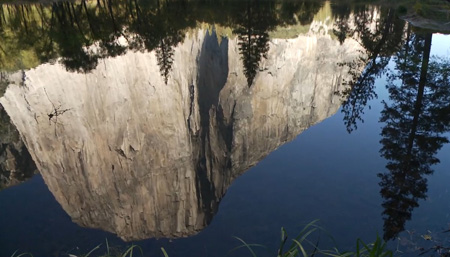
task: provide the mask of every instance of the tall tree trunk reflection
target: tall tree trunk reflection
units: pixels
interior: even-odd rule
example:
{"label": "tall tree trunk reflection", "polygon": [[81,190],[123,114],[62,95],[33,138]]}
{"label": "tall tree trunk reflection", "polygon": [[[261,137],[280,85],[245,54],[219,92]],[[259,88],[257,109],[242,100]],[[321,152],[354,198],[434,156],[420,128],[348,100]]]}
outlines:
{"label": "tall tree trunk reflection", "polygon": [[430,60],[431,40],[433,36],[429,33],[424,35],[408,35],[408,40],[401,51],[394,57],[396,64],[396,71],[388,77],[388,86],[391,102],[385,102],[380,121],[386,123],[381,133],[382,137],[381,144],[382,144],[381,155],[389,161],[386,167],[390,172],[377,174],[381,179],[381,194],[384,199],[384,237],[387,241],[397,236],[399,232],[404,230],[405,222],[410,219],[413,209],[419,206],[418,201],[426,198],[427,182],[425,175],[433,173],[431,166],[439,162],[435,156],[437,151],[449,140],[442,134],[449,130],[449,124],[450,118],[447,112],[450,98],[449,63],[438,59]]}

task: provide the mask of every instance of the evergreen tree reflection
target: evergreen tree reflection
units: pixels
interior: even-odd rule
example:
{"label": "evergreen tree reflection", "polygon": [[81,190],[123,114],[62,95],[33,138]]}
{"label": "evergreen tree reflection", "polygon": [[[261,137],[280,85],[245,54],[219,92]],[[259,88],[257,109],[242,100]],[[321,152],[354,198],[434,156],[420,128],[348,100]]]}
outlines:
{"label": "evergreen tree reflection", "polygon": [[388,240],[393,238],[404,229],[405,222],[411,218],[412,209],[419,206],[418,199],[426,199],[427,185],[427,180],[424,176],[433,173],[431,166],[439,162],[435,156],[438,151],[449,140],[442,134],[450,130],[450,62],[442,60],[430,58],[431,41],[432,35],[429,33],[425,35],[408,35],[408,39],[403,47],[394,58],[396,65],[396,71],[389,76],[387,86],[390,96],[390,103],[384,102],[384,107],[380,121],[385,123],[381,133],[382,137],[381,141],[382,147],[380,154],[389,161],[386,167],[390,172],[377,175],[381,178],[381,194],[384,199],[384,239]]}
{"label": "evergreen tree reflection", "polygon": [[0,6],[0,69],[3,71],[16,70],[26,68],[31,65],[35,65],[38,63],[47,61],[55,56],[55,52],[51,48],[51,42],[45,26],[50,23],[48,18],[45,14],[45,7],[41,5],[36,5],[33,9],[28,5],[23,4],[13,5],[5,5]]}
{"label": "evergreen tree reflection", "polygon": [[279,16],[280,25],[286,26],[287,25],[295,25],[299,23],[303,25],[310,24],[313,20],[315,14],[319,11],[323,4],[319,1],[285,1],[281,6],[278,16]]}
{"label": "evergreen tree reflection", "polygon": [[160,69],[161,75],[167,85],[169,74],[172,69],[174,51],[174,47],[183,40],[183,36],[180,30],[176,29],[172,24],[176,24],[174,19],[181,18],[184,16],[183,11],[179,9],[182,5],[171,6],[166,7],[165,13],[162,12],[160,7],[158,5],[158,15],[156,20],[153,25],[155,25],[153,30],[156,35],[154,39],[157,43],[155,51],[158,65]]}
{"label": "evergreen tree reflection", "polygon": [[[358,40],[361,45],[365,50],[363,55],[359,59],[349,63],[342,63],[341,66],[347,66],[352,76],[350,80],[344,82],[347,86],[343,92],[340,92],[343,99],[347,99],[343,102],[342,111],[344,115],[344,122],[349,133],[356,129],[358,121],[363,122],[362,115],[369,100],[377,97],[374,85],[375,79],[379,77],[385,73],[391,56],[398,50],[403,40],[405,22],[397,18],[393,9],[389,8],[377,8],[364,6],[354,9],[353,15],[349,15],[350,9],[336,9],[337,17],[334,33],[342,44],[347,37],[352,37]],[[376,24],[376,28],[371,28],[372,24]]]}
{"label": "evergreen tree reflection", "polygon": [[269,36],[268,32],[273,26],[275,19],[273,12],[274,9],[271,2],[261,2],[257,0],[248,0],[246,3],[246,8],[241,17],[239,17],[237,27],[234,31],[238,36],[238,43],[242,61],[243,61],[244,73],[247,79],[247,83],[249,87],[251,86],[259,68],[260,62],[262,58],[267,58],[267,53],[269,50]]}
{"label": "evergreen tree reflection", "polygon": [[89,41],[83,28],[79,22],[74,22],[79,20],[78,15],[80,14],[73,7],[73,3],[63,2],[54,2],[52,5],[52,14],[50,34],[51,39],[58,44],[60,54],[62,58],[61,62],[65,65],[66,69],[73,71],[78,71],[87,72],[95,68],[98,63],[98,57],[88,50],[85,46],[89,44]]}

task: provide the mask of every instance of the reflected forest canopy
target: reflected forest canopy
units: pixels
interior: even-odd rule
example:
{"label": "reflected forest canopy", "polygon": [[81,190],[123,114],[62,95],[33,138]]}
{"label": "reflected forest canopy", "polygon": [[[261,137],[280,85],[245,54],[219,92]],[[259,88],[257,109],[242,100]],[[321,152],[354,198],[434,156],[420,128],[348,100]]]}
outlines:
{"label": "reflected forest canopy", "polygon": [[[189,32],[200,25],[213,24],[220,44],[222,34],[219,29],[230,28],[236,38],[247,86],[251,87],[258,72],[262,69],[261,62],[267,56],[270,49],[270,33],[278,28],[299,24],[308,26],[324,3],[319,1],[266,1],[250,0],[229,2],[225,1],[152,1],[130,0],[124,1],[99,0],[95,1],[57,2],[45,4],[9,4],[0,6],[0,68],[2,72],[12,72],[36,67],[43,63],[59,62],[70,72],[88,73],[96,69],[102,59],[124,55],[129,51],[140,52],[154,52],[161,76],[167,85],[173,68],[175,47],[184,41]],[[382,124],[380,155],[387,160],[386,171],[379,173],[384,220],[384,239],[389,240],[394,238],[404,229],[406,221],[411,219],[413,209],[419,206],[418,201],[426,198],[427,180],[425,176],[433,173],[432,166],[440,162],[436,154],[449,139],[443,135],[450,131],[450,60],[431,56],[432,33],[414,28],[401,19],[395,8],[358,5],[347,8],[331,5],[334,24],[331,37],[343,44],[347,38],[354,38],[363,49],[357,60],[339,63],[350,75],[342,82],[345,86],[343,90],[334,93],[342,99],[341,110],[346,128],[349,133],[357,129],[358,124],[363,122],[363,115],[370,101],[377,98],[375,80],[385,76],[390,100],[384,102],[380,120]],[[215,206],[205,213],[208,224],[216,210]],[[200,106],[202,114],[207,116],[213,105]],[[1,109],[2,124],[10,122],[5,112]],[[210,121],[208,116],[201,125],[209,130]],[[194,101],[194,86],[192,85],[190,100]],[[1,152],[5,152],[8,142],[3,143]],[[206,166],[206,157],[202,157],[202,165]],[[220,196],[209,201],[215,203]],[[208,94],[199,92],[206,99]]]}
{"label": "reflected forest canopy", "polygon": [[114,1],[110,0],[88,1],[83,0],[75,2],[56,2],[49,4],[13,4],[0,6],[0,70],[11,71],[35,67],[41,63],[53,62],[60,56],[60,61],[69,71],[88,72],[95,69],[100,59],[122,55],[129,51],[155,51],[161,74],[167,84],[172,66],[174,46],[183,41],[187,32],[201,23],[208,23],[231,28],[238,37],[246,77],[250,86],[259,68],[260,59],[267,56],[269,36],[268,32],[277,26],[297,23],[308,24],[323,4],[319,2],[262,1],[252,0],[231,2],[223,1],[130,1]]}

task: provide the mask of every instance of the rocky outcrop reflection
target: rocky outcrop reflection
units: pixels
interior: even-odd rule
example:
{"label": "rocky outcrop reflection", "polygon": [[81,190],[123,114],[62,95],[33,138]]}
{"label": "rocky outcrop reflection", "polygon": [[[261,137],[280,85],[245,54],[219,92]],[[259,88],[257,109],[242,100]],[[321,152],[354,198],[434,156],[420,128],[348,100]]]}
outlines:
{"label": "rocky outcrop reflection", "polygon": [[[360,46],[350,39],[341,44],[327,35],[301,35],[292,39],[271,39],[266,59],[262,59],[260,65],[266,68],[254,76],[252,87],[248,87],[245,69],[240,60],[238,39],[223,39],[219,45],[216,34],[198,30],[174,48],[171,76],[166,85],[159,68],[156,53],[129,52],[123,55],[106,59],[91,72],[85,74],[68,72],[61,64],[44,64],[27,72],[23,86],[10,85],[0,101],[17,127],[49,189],[73,221],[83,226],[103,229],[117,234],[126,241],[154,237],[180,237],[195,234],[206,226],[217,211],[218,204],[233,180],[282,144],[294,138],[304,130],[334,114],[340,106],[340,98],[334,93],[340,90],[342,79],[348,76],[346,68],[336,65],[340,61],[351,61],[358,58]],[[58,115],[57,120],[48,120],[56,107],[66,111]]]}
{"label": "rocky outcrop reflection", "polygon": [[0,107],[0,148],[0,190],[12,186],[16,185],[27,180],[37,173],[36,167],[27,149],[21,139],[18,132],[13,125],[9,123],[9,118],[1,104]]}
{"label": "rocky outcrop reflection", "polygon": [[[28,151],[20,137],[19,133],[13,124],[11,124],[9,117],[1,104],[0,107],[0,190],[20,183],[32,177],[37,171],[36,167]],[[0,76],[0,89],[1,91],[5,90],[6,86],[9,82],[7,74],[1,73]]]}

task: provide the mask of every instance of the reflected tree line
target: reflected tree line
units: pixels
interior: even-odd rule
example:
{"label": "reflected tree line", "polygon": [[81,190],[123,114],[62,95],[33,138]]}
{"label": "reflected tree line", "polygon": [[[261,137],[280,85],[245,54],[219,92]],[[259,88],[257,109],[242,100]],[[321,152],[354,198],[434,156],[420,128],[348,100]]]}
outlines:
{"label": "reflected tree line", "polygon": [[[430,55],[432,36],[432,32],[416,31],[396,17],[394,9],[378,9],[379,13],[375,30],[369,26],[375,12],[365,7],[350,14],[346,10],[335,10],[340,13],[334,33],[343,42],[348,36],[359,35],[360,43],[367,52],[362,61],[366,66],[358,66],[357,62],[340,64],[348,67],[352,76],[352,80],[344,82],[348,85],[346,91],[342,92],[345,100],[342,109],[345,124],[349,133],[356,129],[358,122],[363,122],[362,115],[369,101],[377,97],[375,90],[375,80],[383,75],[387,78],[386,84],[389,94],[389,100],[382,103],[384,107],[379,121],[383,124],[380,155],[387,160],[387,172],[379,173],[381,192],[383,198],[384,240],[394,239],[405,227],[406,221],[411,219],[412,211],[419,206],[419,200],[427,197],[427,176],[433,173],[432,166],[440,162],[436,154],[449,139],[444,135],[450,130],[450,60]],[[352,22],[356,26],[349,27]]]}
{"label": "reflected tree line", "polygon": [[49,4],[20,4],[0,6],[0,67],[4,70],[15,70],[33,67],[41,63],[54,61],[60,56],[60,61],[69,71],[88,72],[96,68],[100,59],[122,55],[129,51],[154,51],[161,75],[167,85],[173,63],[174,47],[184,40],[187,31],[202,22],[231,27],[238,38],[240,52],[248,85],[251,85],[258,71],[261,59],[267,57],[269,37],[267,33],[276,26],[297,23],[295,22],[309,23],[322,4],[320,2],[312,3],[301,1],[294,3],[282,0],[272,1],[249,0],[232,2],[224,1],[215,1],[155,0],[151,1],[131,0],[114,1],[110,0],[91,1],[83,0],[74,2],[56,2]]}

